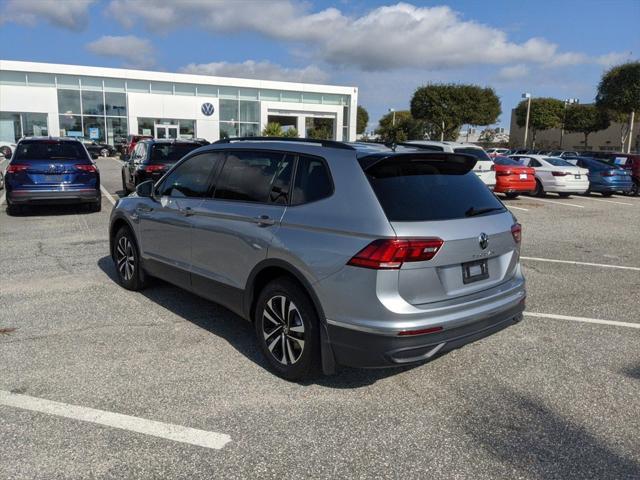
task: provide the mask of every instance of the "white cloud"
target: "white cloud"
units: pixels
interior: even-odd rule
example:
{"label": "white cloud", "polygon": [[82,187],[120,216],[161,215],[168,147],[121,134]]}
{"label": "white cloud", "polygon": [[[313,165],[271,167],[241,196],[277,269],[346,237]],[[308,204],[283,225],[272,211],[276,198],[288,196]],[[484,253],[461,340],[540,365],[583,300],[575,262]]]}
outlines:
{"label": "white cloud", "polygon": [[256,32],[272,39],[303,44],[311,56],[335,65],[347,67],[354,66],[364,70],[382,70],[401,67],[410,67],[434,69],[486,64],[493,65],[516,63],[544,63],[559,55],[563,62],[573,61],[580,54],[559,52],[557,45],[541,38],[532,38],[520,43],[510,41],[504,31],[475,22],[462,19],[459,14],[447,6],[431,7],[419,7],[406,3],[378,7],[360,16],[349,16],[334,7],[312,13],[308,3],[299,3],[292,0],[244,1],[241,9],[236,0],[184,0],[177,2],[170,0],[112,0],[107,11],[124,25],[130,27],[142,21],[151,30],[158,31],[196,24],[201,28],[217,34],[242,31]]}
{"label": "white cloud", "polygon": [[279,80],[295,82],[312,83],[324,83],[329,80],[329,75],[317,67],[312,65],[302,68],[288,68],[266,61],[258,61],[248,60],[241,63],[216,62],[199,64],[190,63],[179,70],[185,73],[209,75],[229,77],[246,78],[269,80]]}
{"label": "white cloud", "polygon": [[141,68],[147,68],[155,65],[155,49],[149,40],[130,35],[126,36],[103,36],[96,40],[86,45],[86,49],[93,54],[103,56],[116,58],[124,60],[127,66]]}
{"label": "white cloud", "polygon": [[595,62],[605,67],[610,67],[614,65],[629,61],[632,59],[632,52],[612,52],[607,54],[596,57]]}
{"label": "white cloud", "polygon": [[500,69],[496,78],[499,80],[508,81],[517,80],[527,76],[530,72],[530,69],[526,65],[520,64],[516,64],[518,65],[507,66]]}
{"label": "white cloud", "polygon": [[31,26],[35,26],[40,20],[44,20],[53,25],[59,27],[77,31],[85,29],[88,23],[88,9],[96,0],[7,0],[0,12],[0,23],[16,23]]}

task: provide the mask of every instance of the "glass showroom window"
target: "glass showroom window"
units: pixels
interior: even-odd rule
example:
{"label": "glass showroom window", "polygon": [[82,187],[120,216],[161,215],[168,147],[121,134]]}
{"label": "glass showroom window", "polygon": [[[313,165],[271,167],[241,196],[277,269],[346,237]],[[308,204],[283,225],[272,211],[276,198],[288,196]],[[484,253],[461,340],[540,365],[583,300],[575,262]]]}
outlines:
{"label": "glass showroom window", "polygon": [[241,136],[255,136],[259,134],[260,111],[260,103],[255,101],[220,99],[220,138],[227,138]]}
{"label": "glass showroom window", "polygon": [[195,137],[195,121],[189,120],[179,120],[179,138],[191,139]]}
{"label": "glass showroom window", "polygon": [[2,112],[0,115],[0,140],[13,143],[18,141],[22,136],[22,131],[21,127],[20,114],[14,113]]}
{"label": "glass showroom window", "polygon": [[105,92],[105,107],[107,116],[113,116],[126,117],[127,113],[126,100],[126,94],[122,93],[110,92]]}
{"label": "glass showroom window", "polygon": [[83,115],[104,115],[104,108],[103,93],[95,91],[82,91],[82,111]]}
{"label": "glass showroom window", "polygon": [[88,139],[93,140],[100,142],[104,142],[106,138],[105,127],[105,120],[103,116],[83,116],[84,132],[84,137]]}
{"label": "glass showroom window", "polygon": [[58,112],[61,114],[81,114],[80,101],[80,92],[77,90],[68,90],[60,89],[57,91],[58,103]]}
{"label": "glass showroom window", "polygon": [[83,136],[81,117],[78,115],[59,115],[60,132],[60,136]]}
{"label": "glass showroom window", "polygon": [[125,142],[128,134],[127,123],[127,118],[112,118],[108,117],[106,121],[107,121],[107,144],[114,145],[121,144]]}
{"label": "glass showroom window", "polygon": [[22,119],[23,135],[28,136],[48,136],[48,116],[44,113],[22,113]]}

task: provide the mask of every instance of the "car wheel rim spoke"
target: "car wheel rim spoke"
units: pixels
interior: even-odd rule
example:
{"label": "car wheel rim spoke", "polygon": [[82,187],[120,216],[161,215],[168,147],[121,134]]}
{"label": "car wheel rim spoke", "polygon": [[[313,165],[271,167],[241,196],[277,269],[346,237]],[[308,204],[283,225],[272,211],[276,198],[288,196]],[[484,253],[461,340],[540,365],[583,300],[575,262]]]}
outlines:
{"label": "car wheel rim spoke", "polygon": [[121,237],[116,247],[116,261],[118,270],[125,281],[131,280],[135,271],[135,253],[132,244],[127,237]]}
{"label": "car wheel rim spoke", "polygon": [[281,295],[276,295],[267,301],[263,310],[262,323],[263,337],[269,351],[273,358],[283,365],[292,365],[298,362],[303,354],[305,342],[304,338],[305,332],[304,323],[297,307],[291,300]]}

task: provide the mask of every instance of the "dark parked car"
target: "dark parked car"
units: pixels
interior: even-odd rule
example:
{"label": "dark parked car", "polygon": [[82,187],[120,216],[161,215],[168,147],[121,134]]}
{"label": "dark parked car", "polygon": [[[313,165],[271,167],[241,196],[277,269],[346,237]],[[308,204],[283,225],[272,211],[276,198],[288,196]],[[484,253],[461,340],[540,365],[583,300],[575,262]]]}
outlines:
{"label": "dark parked car", "polygon": [[170,168],[185,155],[193,150],[202,146],[202,144],[194,141],[186,140],[142,140],[136,144],[136,146],[129,158],[124,163],[122,169],[122,184],[123,190],[127,193],[134,190],[138,184],[144,181],[149,180],[157,181]]}
{"label": "dark parked car", "polygon": [[633,187],[633,181],[630,172],[618,166],[613,165],[603,160],[584,156],[573,158],[567,158],[566,161],[575,165],[589,170],[588,179],[589,177],[589,188],[588,192],[598,192],[605,196],[610,196],[617,192],[626,193],[630,192]]}
{"label": "dark parked car", "polygon": [[14,213],[23,206],[34,204],[77,203],[88,203],[93,211],[99,211],[101,207],[100,176],[99,171],[82,143],[74,139],[50,137],[27,137],[20,140],[5,173],[6,198],[10,214]]}
{"label": "dark parked car", "polygon": [[612,165],[618,166],[623,168],[631,174],[633,181],[633,185],[631,191],[627,194],[634,195],[640,195],[640,154],[636,154],[615,152],[584,152],[583,155],[601,159]]}
{"label": "dark parked car", "polygon": [[107,157],[115,155],[117,152],[116,148],[110,145],[104,143],[100,143],[93,140],[85,139],[81,139],[82,142],[92,158]]}

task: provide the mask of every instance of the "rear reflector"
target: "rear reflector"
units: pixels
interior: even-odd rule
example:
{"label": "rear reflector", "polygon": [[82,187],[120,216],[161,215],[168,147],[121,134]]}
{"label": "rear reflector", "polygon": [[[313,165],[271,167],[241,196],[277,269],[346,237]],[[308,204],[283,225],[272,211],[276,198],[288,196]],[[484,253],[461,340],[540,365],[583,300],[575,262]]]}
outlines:
{"label": "rear reflector", "polygon": [[557,177],[569,175],[569,173],[567,172],[554,171],[552,172],[551,172],[554,177]]}
{"label": "rear reflector", "polygon": [[432,327],[423,329],[402,331],[398,332],[398,336],[410,336],[427,334],[434,333],[438,332],[443,330],[443,327],[439,326],[437,327]]}
{"label": "rear reflector", "polygon": [[77,170],[85,172],[95,172],[98,170],[97,169],[94,165],[90,164],[77,164],[73,167]]}
{"label": "rear reflector", "polygon": [[513,174],[514,173],[510,170],[505,170],[507,171],[496,171],[496,176],[508,176]]}
{"label": "rear reflector", "polygon": [[373,241],[349,260],[348,265],[373,269],[397,269],[401,267],[404,262],[417,262],[430,260],[435,256],[442,246],[444,241],[438,238],[427,238],[425,239],[381,239]]}
{"label": "rear reflector", "polygon": [[23,164],[9,164],[9,165],[6,170],[6,173],[16,173],[25,171],[29,169],[29,165]]}
{"label": "rear reflector", "polygon": [[516,222],[511,228],[511,232],[514,240],[517,244],[521,243],[522,233],[522,228],[520,224]]}

